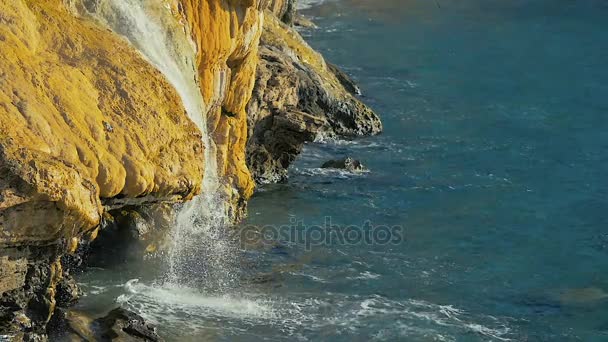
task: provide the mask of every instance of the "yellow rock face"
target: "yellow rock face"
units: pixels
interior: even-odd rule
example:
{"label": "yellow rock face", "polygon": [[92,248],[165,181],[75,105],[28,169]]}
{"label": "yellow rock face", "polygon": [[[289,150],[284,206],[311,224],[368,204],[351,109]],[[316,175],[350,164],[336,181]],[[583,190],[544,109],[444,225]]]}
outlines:
{"label": "yellow rock face", "polygon": [[268,15],[265,24],[265,29],[263,35],[263,39],[267,45],[277,47],[281,49],[289,49],[297,56],[300,61],[310,67],[322,80],[323,84],[327,87],[329,91],[337,97],[342,98],[351,97],[340,83],[335,74],[331,72],[323,56],[312,48],[300,35],[297,31],[289,27],[272,15]]}
{"label": "yellow rock face", "polygon": [[262,32],[264,15],[262,9],[265,4],[258,0],[181,0],[182,10],[197,49],[197,64],[202,94],[208,106],[208,123],[209,131],[217,145],[218,172],[226,184],[229,198],[233,203],[248,199],[253,192],[254,184],[245,162],[245,146],[247,138],[247,114],[245,109],[250,98],[255,81],[255,72],[258,60],[258,50],[259,38]]}
{"label": "yellow rock face", "polygon": [[[200,191],[203,168],[203,150],[200,133],[187,116],[179,97],[163,76],[122,39],[89,21],[75,17],[60,0],[13,0],[0,2],[0,149],[0,245],[53,241],[62,236],[69,237],[94,227],[99,223],[103,201],[118,198],[146,198],[152,200],[187,199]],[[218,122],[216,132],[242,129],[236,118]],[[242,115],[238,91],[226,104],[229,109]],[[238,141],[229,141],[228,147],[240,146]]]}

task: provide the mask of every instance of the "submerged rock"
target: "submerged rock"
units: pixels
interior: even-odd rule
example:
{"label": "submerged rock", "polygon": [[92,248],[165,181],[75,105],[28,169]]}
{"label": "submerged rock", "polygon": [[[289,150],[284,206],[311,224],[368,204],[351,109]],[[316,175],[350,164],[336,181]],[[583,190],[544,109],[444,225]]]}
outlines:
{"label": "submerged rock", "polygon": [[85,314],[80,312],[63,308],[59,308],[54,311],[53,318],[49,321],[47,329],[49,340],[54,341],[94,341],[99,340],[94,331],[93,320],[94,319]]}
{"label": "submerged rock", "polygon": [[564,290],[558,292],[557,297],[562,304],[567,305],[585,305],[597,303],[603,301],[608,300],[608,293],[602,289],[597,287],[588,287],[584,288],[576,288]]}
{"label": "submerged rock", "polygon": [[367,170],[361,162],[352,158],[348,157],[347,158],[336,160],[332,160],[325,162],[322,166],[322,168],[328,168],[341,169],[346,170],[350,172],[361,172]]}

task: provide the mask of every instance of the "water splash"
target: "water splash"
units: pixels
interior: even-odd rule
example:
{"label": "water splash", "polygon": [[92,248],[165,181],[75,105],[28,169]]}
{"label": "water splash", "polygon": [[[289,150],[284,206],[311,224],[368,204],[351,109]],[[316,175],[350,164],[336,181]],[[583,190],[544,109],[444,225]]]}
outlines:
{"label": "water splash", "polygon": [[[194,290],[183,288],[160,288],[150,287],[134,279],[124,284],[126,292],[117,299],[120,303],[141,313],[149,321],[164,327],[176,340],[187,336],[196,339],[205,339],[205,331],[217,328],[216,322],[220,322],[223,336],[245,336],[248,331],[266,331],[271,340],[307,340],[310,335],[322,334],[327,339],[351,336],[365,337],[372,341],[399,340],[426,340],[447,341],[472,340],[513,341],[518,340],[518,332],[511,327],[512,319],[508,317],[497,317],[469,312],[451,305],[442,305],[427,301],[412,299],[391,299],[378,295],[347,295],[328,292],[319,297],[305,298],[301,296],[280,295],[273,297],[263,294],[250,293],[248,299],[226,295],[202,297]],[[386,327],[386,321],[392,321],[392,325]],[[242,325],[247,326],[248,330],[240,330]]]}
{"label": "water splash", "polygon": [[176,23],[169,8],[141,0],[107,0],[99,2],[92,15],[114,31],[123,36],[152,64],[161,72],[177,91],[190,118],[200,129],[205,150],[205,169],[202,194],[182,206],[178,213],[176,223],[171,232],[171,246],[167,256],[168,270],[164,282],[172,286],[177,285],[192,287],[204,284],[206,289],[220,290],[231,286],[236,280],[230,260],[234,259],[234,250],[224,236],[225,227],[229,224],[217,170],[216,147],[208,131],[206,120],[207,107],[200,91],[195,65],[196,53],[194,45],[182,26]]}

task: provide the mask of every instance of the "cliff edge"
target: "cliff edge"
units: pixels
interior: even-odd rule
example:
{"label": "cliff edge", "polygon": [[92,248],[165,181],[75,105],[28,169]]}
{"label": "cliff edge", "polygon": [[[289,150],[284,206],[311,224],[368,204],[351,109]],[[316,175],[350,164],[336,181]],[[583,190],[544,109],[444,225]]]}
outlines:
{"label": "cliff edge", "polygon": [[287,180],[287,169],[300,153],[305,142],[310,142],[323,138],[348,138],[379,134],[382,130],[381,120],[371,109],[357,98],[361,91],[350,78],[336,66],[326,62],[323,56],[310,47],[290,23],[279,20],[280,17],[293,21],[293,16],[284,14],[280,11],[278,17],[269,13],[266,18],[260,44],[257,76],[252,98],[248,105],[249,137],[247,148],[247,157],[248,165],[257,183],[281,182]]}

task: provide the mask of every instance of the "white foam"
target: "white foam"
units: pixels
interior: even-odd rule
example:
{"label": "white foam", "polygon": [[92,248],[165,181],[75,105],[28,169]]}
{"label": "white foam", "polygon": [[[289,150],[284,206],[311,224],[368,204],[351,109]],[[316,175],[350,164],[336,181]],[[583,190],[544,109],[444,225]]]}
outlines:
{"label": "white foam", "polygon": [[364,176],[370,172],[369,170],[363,170],[355,172],[350,171],[341,169],[327,168],[295,168],[294,171],[295,173],[306,176],[324,176],[331,177],[339,179],[349,179],[355,177],[359,177]]}
{"label": "white foam", "polygon": [[242,319],[272,319],[274,315],[271,303],[260,300],[255,300],[228,295],[209,296],[197,290],[179,285],[166,283],[156,286],[152,286],[140,283],[138,279],[132,279],[124,285],[126,293],[119,296],[116,300],[119,304],[138,307],[141,314],[158,323],[174,320],[174,323],[184,319],[176,317],[181,313],[196,318],[202,319],[212,316],[228,317]]}
{"label": "white foam", "polygon": [[297,8],[298,10],[302,10],[306,9],[319,5],[324,2],[326,1],[324,0],[299,0],[297,4]]}
{"label": "white foam", "polygon": [[367,271],[363,271],[365,272],[361,272],[359,275],[352,277],[347,277],[347,279],[358,280],[368,280],[379,279],[381,276],[378,274]]}
{"label": "white foam", "polygon": [[[218,329],[214,322],[221,322],[221,328],[229,337],[232,332],[242,336],[241,327],[265,327],[270,334],[268,338],[276,337],[298,339],[306,339],[311,332],[332,331],[339,335],[358,335],[377,332],[371,339],[384,340],[428,338],[441,341],[453,341],[472,333],[486,339],[509,341],[517,336],[508,325],[509,318],[496,318],[492,316],[472,314],[452,305],[439,305],[427,301],[414,299],[396,300],[377,295],[368,296],[333,293],[324,293],[322,297],[306,297],[306,293],[278,295],[249,293],[225,295],[209,295],[199,290],[175,284],[147,285],[135,279],[123,285],[125,292],[116,299],[118,303],[138,312],[145,318],[158,325],[165,333],[194,336],[209,329]],[[384,323],[387,319],[395,323],[388,326]]]}

